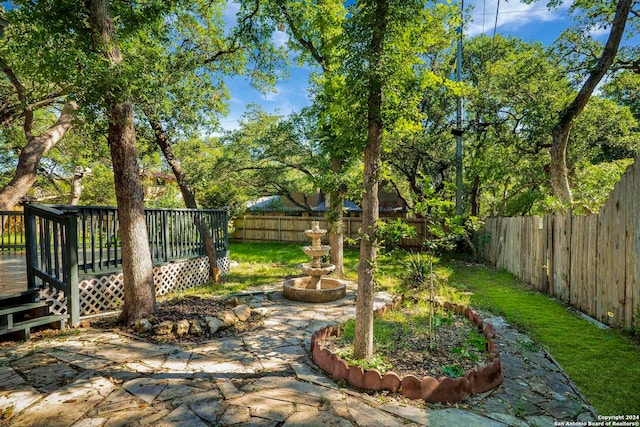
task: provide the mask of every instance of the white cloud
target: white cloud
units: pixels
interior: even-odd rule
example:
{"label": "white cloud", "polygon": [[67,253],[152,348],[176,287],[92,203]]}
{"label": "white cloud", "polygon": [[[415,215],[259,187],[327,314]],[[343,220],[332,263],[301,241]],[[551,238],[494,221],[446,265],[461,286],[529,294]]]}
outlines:
{"label": "white cloud", "polygon": [[[526,4],[519,1],[513,1],[507,2],[503,0],[473,0],[470,2],[473,7],[471,14],[472,22],[468,23],[468,27],[466,30],[467,35],[474,36],[484,33],[488,35],[492,35],[495,28],[499,32],[515,32],[525,25],[539,23],[545,23],[567,19],[566,11],[569,6],[570,2],[565,3],[559,10],[548,10],[543,2],[538,2],[531,4]],[[498,18],[496,23],[496,11],[498,11]]]}
{"label": "white cloud", "polygon": [[277,30],[272,34],[272,39],[274,44],[278,47],[282,47],[283,46],[288,42],[289,38],[288,34],[286,32]]}
{"label": "white cloud", "polygon": [[300,89],[295,87],[291,81],[280,83],[275,87],[273,92],[264,93],[261,97],[267,104],[262,104],[266,111],[273,112],[283,115],[287,115],[299,109],[294,100],[293,99],[295,95],[295,90]]}
{"label": "white cloud", "polygon": [[591,28],[590,27],[589,34],[590,36],[597,39],[597,38],[601,38],[601,37],[606,39],[610,33],[610,26],[595,26]]}

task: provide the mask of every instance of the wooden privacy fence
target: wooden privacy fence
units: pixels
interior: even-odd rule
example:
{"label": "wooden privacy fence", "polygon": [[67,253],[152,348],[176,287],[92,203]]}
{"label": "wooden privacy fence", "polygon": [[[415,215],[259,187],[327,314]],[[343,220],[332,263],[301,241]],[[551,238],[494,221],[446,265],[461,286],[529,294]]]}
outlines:
{"label": "wooden privacy fence", "polygon": [[[303,232],[311,228],[311,221],[320,221],[320,228],[327,229],[327,221],[322,217],[297,217],[275,216],[246,215],[235,219],[234,226],[235,230],[231,237],[237,241],[247,242],[254,241],[309,243],[310,239]],[[416,227],[417,235],[411,239],[402,239],[398,245],[402,247],[421,247],[427,233],[428,219],[405,219],[401,221]],[[356,239],[362,224],[362,218],[354,217],[344,217],[344,238]],[[395,218],[380,218],[384,220],[395,220]]]}
{"label": "wooden privacy fence", "polygon": [[600,321],[618,327],[625,326],[640,327],[640,230],[640,165],[637,159],[635,163],[628,168],[597,215],[580,216],[576,215],[549,215],[542,217],[487,218],[485,229],[480,238],[480,249],[485,258],[500,268],[504,268],[542,292],[552,295]]}

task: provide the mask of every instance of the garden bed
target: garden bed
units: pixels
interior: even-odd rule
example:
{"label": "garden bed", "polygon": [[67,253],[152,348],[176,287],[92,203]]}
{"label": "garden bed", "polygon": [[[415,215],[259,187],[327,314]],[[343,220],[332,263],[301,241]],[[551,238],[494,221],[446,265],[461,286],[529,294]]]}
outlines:
{"label": "garden bed", "polygon": [[[483,393],[499,385],[503,379],[502,367],[494,329],[492,325],[486,323],[470,308],[456,304],[444,303],[442,307],[454,315],[466,317],[484,338],[486,353],[484,359],[470,357],[468,363],[461,363],[465,359],[459,353],[472,351],[469,346],[465,348],[463,342],[469,331],[457,320],[453,320],[450,328],[441,330],[439,339],[453,341],[438,348],[437,353],[433,347],[430,351],[437,355],[431,359],[424,349],[429,346],[410,340],[410,348],[399,350],[395,357],[384,359],[394,364],[394,371],[385,371],[374,368],[366,370],[359,366],[349,366],[348,362],[336,354],[341,352],[341,345],[337,339],[343,331],[340,326],[329,326],[314,333],[311,343],[313,361],[337,382],[343,381],[352,386],[371,391],[386,391],[397,392],[410,399],[422,399],[429,402],[457,402],[469,394]],[[376,315],[381,316],[389,309],[398,310],[401,300],[397,300],[389,306],[376,310]],[[446,348],[451,351],[448,358],[446,354]],[[450,368],[449,375],[444,374]],[[464,349],[458,352],[453,349]],[[403,358],[402,364],[397,363]]]}
{"label": "garden bed", "polygon": [[[244,299],[235,297],[227,298],[205,298],[198,296],[188,296],[184,297],[164,299],[158,302],[156,313],[148,319],[153,329],[141,329],[137,324],[128,328],[124,328],[127,332],[158,343],[180,343],[205,341],[215,338],[234,336],[244,332],[262,327],[264,318],[262,315],[246,306]],[[95,328],[105,330],[123,329],[122,326],[117,326],[117,316],[94,319],[89,325]],[[177,329],[179,321],[187,321],[190,325],[184,333],[180,333]],[[171,329],[159,334],[158,325],[173,323]],[[246,315],[238,317],[238,311],[241,307],[246,309]],[[202,328],[195,333],[191,326],[195,322]],[[210,327],[214,324],[215,328]]]}

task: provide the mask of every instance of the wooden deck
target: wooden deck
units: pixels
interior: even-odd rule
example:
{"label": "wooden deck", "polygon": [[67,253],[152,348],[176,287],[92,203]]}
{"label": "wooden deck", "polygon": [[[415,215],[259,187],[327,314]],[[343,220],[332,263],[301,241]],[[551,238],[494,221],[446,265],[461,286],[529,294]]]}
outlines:
{"label": "wooden deck", "polygon": [[0,296],[15,294],[27,290],[26,265],[25,256],[25,252],[6,252],[2,251],[0,254]]}

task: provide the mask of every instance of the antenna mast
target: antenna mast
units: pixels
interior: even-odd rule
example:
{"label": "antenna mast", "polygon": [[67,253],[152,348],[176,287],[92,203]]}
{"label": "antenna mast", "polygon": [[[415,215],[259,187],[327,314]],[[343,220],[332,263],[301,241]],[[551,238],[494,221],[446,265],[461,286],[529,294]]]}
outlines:
{"label": "antenna mast", "polygon": [[[463,215],[463,142],[462,137],[463,133],[462,126],[463,104],[462,96],[460,95],[457,100],[456,119],[456,129],[455,133],[456,137],[456,215]],[[461,83],[462,79],[462,53],[464,0],[461,1],[461,17],[460,24],[457,31],[459,36],[457,52],[456,81]]]}

